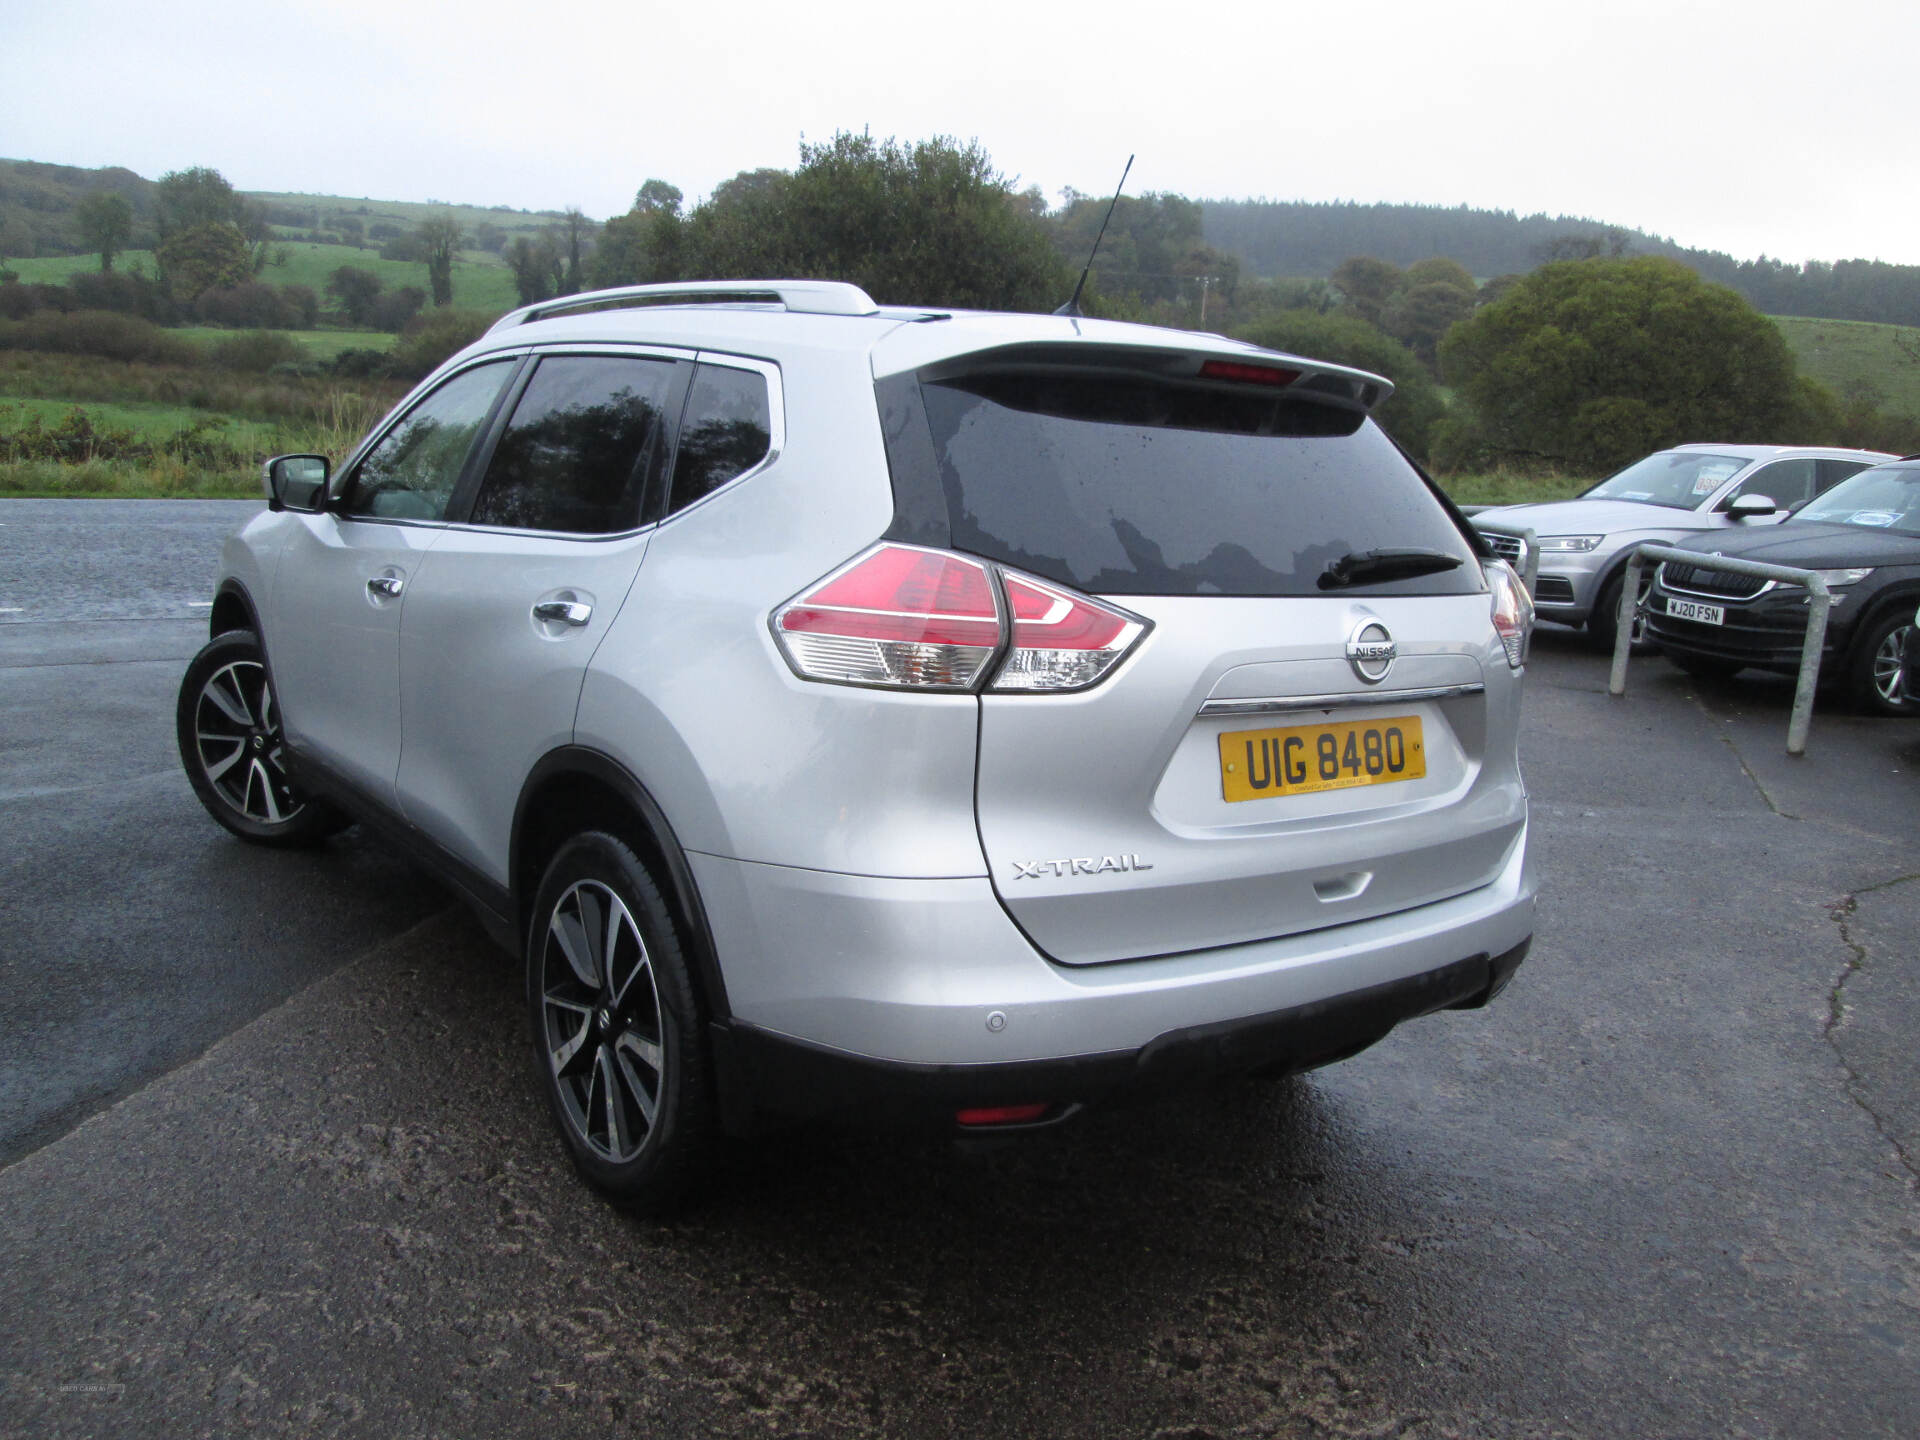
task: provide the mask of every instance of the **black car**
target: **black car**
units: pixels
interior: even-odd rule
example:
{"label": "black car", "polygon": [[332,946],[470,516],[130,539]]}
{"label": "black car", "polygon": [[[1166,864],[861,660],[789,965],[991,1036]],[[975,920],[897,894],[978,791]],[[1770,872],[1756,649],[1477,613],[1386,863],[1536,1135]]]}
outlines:
{"label": "black car", "polygon": [[[1912,642],[1920,596],[1920,456],[1864,470],[1813,500],[1780,526],[1760,531],[1704,536],[1676,548],[1817,571],[1834,595],[1822,661],[1822,681],[1836,684],[1864,711],[1886,715],[1920,715],[1920,703],[1903,679],[1911,659],[1920,660],[1920,646]],[[1660,564],[1647,604],[1647,634],[1674,663],[1697,676],[1727,676],[1748,667],[1789,674],[1798,673],[1810,598],[1805,587],[1670,561]]]}

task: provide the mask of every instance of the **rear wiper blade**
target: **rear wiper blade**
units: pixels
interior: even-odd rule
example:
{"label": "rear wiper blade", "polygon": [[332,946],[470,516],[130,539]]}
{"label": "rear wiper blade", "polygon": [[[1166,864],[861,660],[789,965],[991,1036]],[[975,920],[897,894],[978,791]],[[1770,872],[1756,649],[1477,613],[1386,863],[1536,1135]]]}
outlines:
{"label": "rear wiper blade", "polygon": [[1348,554],[1331,562],[1319,577],[1317,584],[1323,590],[1349,587],[1353,585],[1409,578],[1455,569],[1463,563],[1459,556],[1431,550],[1403,549],[1399,550],[1373,550]]}

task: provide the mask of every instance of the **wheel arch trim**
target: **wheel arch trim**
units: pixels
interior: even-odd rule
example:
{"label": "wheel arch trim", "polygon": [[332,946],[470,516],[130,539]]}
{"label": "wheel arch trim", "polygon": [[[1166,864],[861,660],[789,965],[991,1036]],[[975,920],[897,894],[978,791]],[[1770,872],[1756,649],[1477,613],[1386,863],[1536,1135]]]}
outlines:
{"label": "wheel arch trim", "polygon": [[529,886],[522,878],[528,858],[525,852],[530,811],[537,798],[557,782],[584,780],[608,790],[647,832],[642,838],[658,852],[670,900],[687,928],[686,940],[695,981],[711,1021],[725,1022],[732,1017],[716,947],[692,868],[668,818],[645,785],[622,764],[604,753],[584,746],[568,745],[549,752],[530,771],[517,800],[512,825],[509,861],[509,886],[516,930],[524,942],[538,878]]}

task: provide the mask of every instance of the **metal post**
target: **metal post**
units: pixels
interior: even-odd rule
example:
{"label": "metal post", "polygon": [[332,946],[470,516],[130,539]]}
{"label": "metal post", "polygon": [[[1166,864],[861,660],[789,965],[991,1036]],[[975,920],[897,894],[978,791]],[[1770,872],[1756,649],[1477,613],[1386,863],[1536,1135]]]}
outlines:
{"label": "metal post", "polygon": [[1524,546],[1524,566],[1522,578],[1529,597],[1536,596],[1539,567],[1539,550],[1536,531],[1531,527],[1525,527],[1520,531]]}
{"label": "metal post", "polygon": [[1638,602],[1640,577],[1642,572],[1642,553],[1636,546],[1628,561],[1623,581],[1609,684],[1609,694],[1616,697],[1624,694],[1629,655],[1632,643],[1633,618]]}
{"label": "metal post", "polygon": [[1631,625],[1638,602],[1639,581],[1644,564],[1676,560],[1695,567],[1769,579],[1806,588],[1809,598],[1807,625],[1790,721],[1787,752],[1798,757],[1805,752],[1833,596],[1827,583],[1814,571],[1682,550],[1653,542],[1643,542],[1632,551],[1625,569],[1608,692],[1615,697],[1624,694],[1628,659],[1632,642]]}
{"label": "metal post", "polygon": [[1789,755],[1804,755],[1831,603],[1831,595],[1827,585],[1818,575],[1809,575],[1806,583],[1810,593],[1810,602],[1806,636],[1790,721],[1787,748]]}

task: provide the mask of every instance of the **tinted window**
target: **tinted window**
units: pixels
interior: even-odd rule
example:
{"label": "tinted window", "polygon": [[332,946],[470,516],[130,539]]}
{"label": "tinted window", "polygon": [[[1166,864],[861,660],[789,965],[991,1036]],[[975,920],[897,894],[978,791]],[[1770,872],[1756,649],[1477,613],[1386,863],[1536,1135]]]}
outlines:
{"label": "tinted window", "polygon": [[956,379],[922,386],[955,546],[1097,593],[1152,595],[1298,595],[1323,593],[1317,582],[1334,560],[1373,549],[1425,549],[1459,557],[1459,565],[1442,573],[1356,587],[1392,593],[1464,593],[1482,588],[1480,569],[1468,542],[1386,435],[1356,412],[1261,392],[1185,386],[1132,377],[1028,374]]}
{"label": "tinted window", "polygon": [[552,356],[541,360],[493,454],[470,520],[475,524],[591,534],[613,533],[639,524],[639,510],[646,469],[660,433],[663,408],[674,374],[673,362],[604,356]]}
{"label": "tinted window", "polygon": [[677,511],[712,492],[760,462],[770,449],[770,416],[766,380],[757,372],[704,364],[698,367],[688,399],[671,483],[670,510]]}
{"label": "tinted window", "polygon": [[1774,462],[1755,472],[1736,488],[1734,495],[1761,495],[1771,498],[1779,508],[1787,509],[1802,503],[1813,495],[1816,466],[1812,458],[1797,458]]}
{"label": "tinted window", "polygon": [[1739,457],[1696,452],[1659,452],[1641,460],[1590,489],[1582,498],[1606,498],[1643,502],[1681,509],[1695,509],[1751,461]]}
{"label": "tinted window", "polygon": [[429,520],[441,520],[468,454],[513,364],[504,360],[473,367],[453,377],[418,404],[375,446],[358,467],[342,504],[349,515]]}

